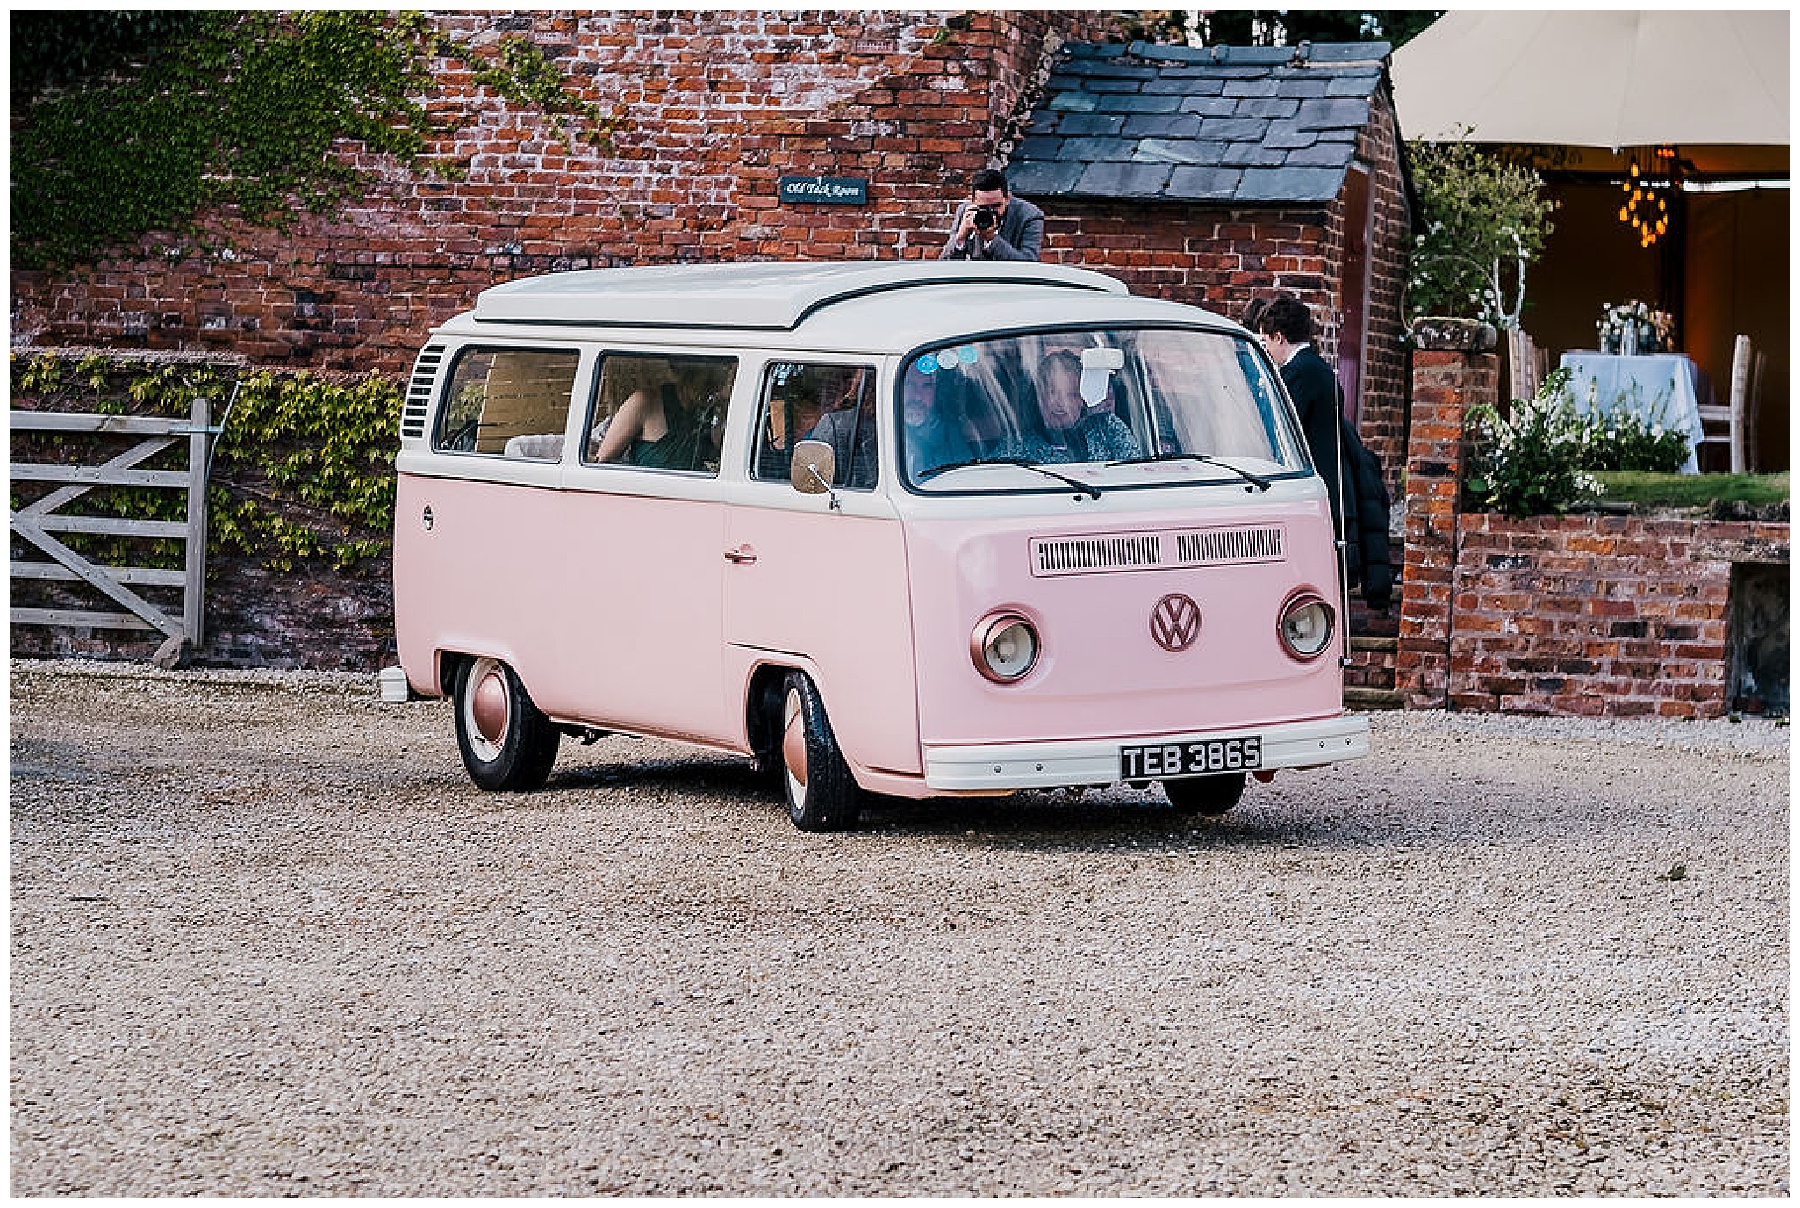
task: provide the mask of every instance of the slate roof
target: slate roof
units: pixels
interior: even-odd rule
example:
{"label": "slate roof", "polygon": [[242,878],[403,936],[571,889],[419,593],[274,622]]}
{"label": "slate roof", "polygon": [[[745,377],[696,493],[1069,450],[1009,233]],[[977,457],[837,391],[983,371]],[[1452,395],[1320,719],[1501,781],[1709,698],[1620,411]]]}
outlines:
{"label": "slate roof", "polygon": [[1006,170],[1012,190],[1026,197],[1074,197],[1243,205],[1318,204],[1336,198],[1377,91],[1386,87],[1387,42],[1302,44],[1298,47],[1182,47],[1136,42],[1127,44],[1069,44],[1051,72],[1046,92]]}

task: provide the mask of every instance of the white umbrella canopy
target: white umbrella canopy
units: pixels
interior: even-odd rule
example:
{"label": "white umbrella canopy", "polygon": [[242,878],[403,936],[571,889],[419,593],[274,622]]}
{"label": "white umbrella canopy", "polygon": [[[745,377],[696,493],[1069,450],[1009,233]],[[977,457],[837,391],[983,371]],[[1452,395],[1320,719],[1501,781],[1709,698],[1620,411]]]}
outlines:
{"label": "white umbrella canopy", "polygon": [[1601,148],[1708,144],[1786,146],[1789,136],[1789,18],[1786,10],[1706,11],[1451,11],[1394,53],[1390,70],[1403,137],[1439,141],[1466,137],[1482,143],[1545,144]]}

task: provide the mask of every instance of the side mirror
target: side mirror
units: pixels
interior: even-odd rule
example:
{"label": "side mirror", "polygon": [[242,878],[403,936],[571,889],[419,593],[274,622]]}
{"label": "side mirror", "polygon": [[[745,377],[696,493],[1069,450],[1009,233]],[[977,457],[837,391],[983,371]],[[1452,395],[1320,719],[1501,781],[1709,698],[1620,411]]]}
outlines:
{"label": "side mirror", "polygon": [[829,493],[835,470],[835,450],[828,442],[816,440],[801,440],[795,446],[792,454],[790,481],[795,490],[806,494]]}

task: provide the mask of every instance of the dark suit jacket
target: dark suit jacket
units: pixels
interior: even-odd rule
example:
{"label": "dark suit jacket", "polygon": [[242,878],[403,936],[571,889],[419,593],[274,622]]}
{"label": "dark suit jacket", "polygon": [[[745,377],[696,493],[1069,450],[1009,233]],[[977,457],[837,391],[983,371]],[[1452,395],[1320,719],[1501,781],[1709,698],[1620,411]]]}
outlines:
{"label": "dark suit jacket", "polygon": [[1330,367],[1311,345],[1305,345],[1279,371],[1295,405],[1314,465],[1326,482],[1335,520],[1343,516],[1339,476],[1338,422],[1341,411],[1341,396],[1335,376]]}
{"label": "dark suit jacket", "polygon": [[[1393,576],[1387,531],[1389,504],[1379,464],[1363,447],[1355,431],[1343,417],[1341,393],[1334,372],[1310,344],[1297,352],[1279,372],[1296,407],[1315,467],[1326,480],[1335,523],[1341,523],[1345,539],[1348,586],[1361,585],[1366,602],[1384,612],[1390,605]],[[1340,483],[1340,452],[1344,457]]]}

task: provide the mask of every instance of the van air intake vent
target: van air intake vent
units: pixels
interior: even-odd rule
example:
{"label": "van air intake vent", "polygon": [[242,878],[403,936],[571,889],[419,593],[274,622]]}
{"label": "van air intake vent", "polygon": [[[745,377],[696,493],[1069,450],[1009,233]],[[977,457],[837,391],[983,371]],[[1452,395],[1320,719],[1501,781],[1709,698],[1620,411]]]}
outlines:
{"label": "van air intake vent", "polygon": [[1206,530],[1174,534],[1180,563],[1186,565],[1243,562],[1276,559],[1281,556],[1281,529],[1273,527],[1259,528]]}
{"label": "van air intake vent", "polygon": [[1040,576],[1100,570],[1142,569],[1159,565],[1161,561],[1161,544],[1157,533],[1114,537],[1084,537],[1034,542],[1036,560],[1034,570]]}
{"label": "van air intake vent", "polygon": [[1278,525],[1036,539],[1030,542],[1033,575],[1040,577],[1277,561],[1284,557],[1284,530]]}
{"label": "van air intake vent", "polygon": [[401,420],[400,432],[401,438],[422,438],[425,434],[427,420],[436,379],[442,364],[444,347],[440,345],[428,345],[419,354],[411,377]]}

